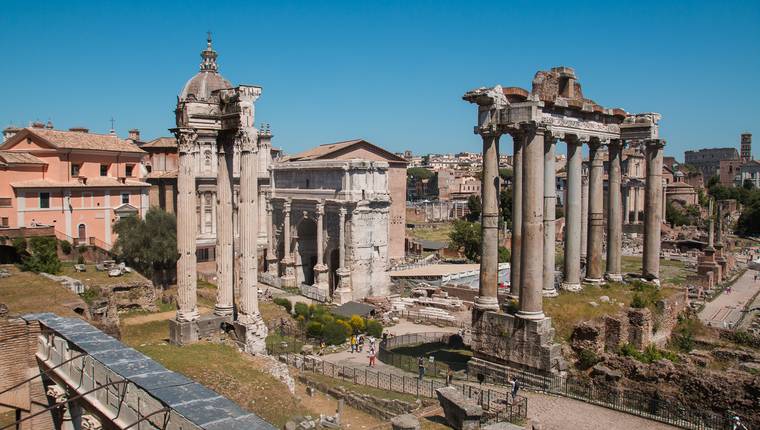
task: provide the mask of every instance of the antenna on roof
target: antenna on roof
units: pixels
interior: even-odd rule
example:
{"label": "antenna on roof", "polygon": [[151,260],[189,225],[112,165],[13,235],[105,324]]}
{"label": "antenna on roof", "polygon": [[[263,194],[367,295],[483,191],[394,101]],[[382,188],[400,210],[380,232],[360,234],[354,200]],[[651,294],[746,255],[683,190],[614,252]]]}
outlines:
{"label": "antenna on roof", "polygon": [[114,126],[115,120],[112,116],[110,120],[111,124],[110,134],[114,135],[116,134]]}

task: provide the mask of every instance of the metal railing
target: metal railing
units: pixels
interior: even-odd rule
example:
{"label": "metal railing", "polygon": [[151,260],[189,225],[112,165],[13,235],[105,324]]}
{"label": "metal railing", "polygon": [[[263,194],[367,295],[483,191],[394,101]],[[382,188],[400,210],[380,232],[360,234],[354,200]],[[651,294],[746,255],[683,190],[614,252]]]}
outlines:
{"label": "metal railing", "polygon": [[[375,370],[338,365],[324,360],[301,356],[297,354],[287,353],[282,355],[288,364],[297,367],[302,371],[312,372],[354,384],[426,398],[437,398],[436,390],[448,386],[441,381],[433,379],[423,379]],[[465,398],[480,405],[484,411],[483,422],[503,421],[518,422],[525,420],[527,416],[527,398],[520,396],[512,397],[509,393],[469,384],[452,384]]]}

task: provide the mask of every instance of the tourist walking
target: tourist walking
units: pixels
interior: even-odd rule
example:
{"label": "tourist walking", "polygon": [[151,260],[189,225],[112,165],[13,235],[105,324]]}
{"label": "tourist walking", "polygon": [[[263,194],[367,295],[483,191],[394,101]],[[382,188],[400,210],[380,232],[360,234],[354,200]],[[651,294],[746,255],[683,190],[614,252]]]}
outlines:
{"label": "tourist walking", "polygon": [[364,341],[364,337],[363,335],[359,335],[358,340],[358,350],[359,352],[363,352]]}
{"label": "tourist walking", "polygon": [[514,400],[520,388],[520,384],[516,377],[514,377],[510,380],[512,400],[513,399]]}
{"label": "tourist walking", "polygon": [[446,377],[446,384],[447,386],[451,386],[452,384],[453,376],[453,372],[451,368],[449,368]]}
{"label": "tourist walking", "polygon": [[355,335],[351,335],[350,340],[351,349],[351,353],[353,353],[356,351],[357,343],[356,337]]}
{"label": "tourist walking", "polygon": [[375,367],[376,353],[374,347],[370,347],[368,355],[369,359],[369,367]]}
{"label": "tourist walking", "polygon": [[418,377],[420,381],[422,381],[424,376],[425,370],[425,361],[423,357],[424,356],[419,356],[418,359],[418,369],[419,375]]}

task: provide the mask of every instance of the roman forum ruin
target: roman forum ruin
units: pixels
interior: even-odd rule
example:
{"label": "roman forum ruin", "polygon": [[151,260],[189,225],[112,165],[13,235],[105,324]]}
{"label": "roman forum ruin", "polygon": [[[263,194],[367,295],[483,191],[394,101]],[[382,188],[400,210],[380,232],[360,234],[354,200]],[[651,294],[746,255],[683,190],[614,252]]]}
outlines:
{"label": "roman forum ruin", "polygon": [[[474,358],[469,363],[471,373],[505,373],[507,366],[550,372],[556,372],[565,368],[559,345],[553,341],[554,330],[543,312],[542,297],[556,295],[554,269],[555,236],[554,231],[555,180],[554,155],[558,139],[568,144],[568,179],[563,290],[579,291],[583,282],[621,281],[621,249],[623,219],[621,189],[621,154],[625,144],[645,144],[646,164],[643,279],[659,284],[660,231],[662,220],[662,171],[664,142],[658,135],[659,113],[630,114],[619,108],[605,108],[584,97],[573,68],[558,67],[536,73],[530,91],[517,87],[480,88],[466,93],[462,99],[478,105],[478,122],[474,130],[483,140],[482,211],[482,250],[479,293],[475,301],[472,320]],[[511,295],[518,298],[518,312],[514,315],[501,311],[497,300],[499,179],[498,172],[499,140],[504,133],[512,136],[514,149],[512,269]],[[608,154],[609,176],[606,268],[601,265],[606,222],[603,218],[603,152]],[[588,200],[587,221],[582,218],[582,147],[585,143],[589,151]],[[581,278],[582,227],[586,221],[586,276]]]}
{"label": "roman forum ruin", "polygon": [[[261,87],[242,85],[233,88],[218,72],[216,61],[217,53],[212,49],[210,35],[207,47],[202,53],[201,71],[186,84],[177,104],[175,134],[178,142],[179,158],[177,210],[177,243],[179,258],[177,263],[178,307],[176,317],[170,322],[170,340],[177,344],[191,343],[218,330],[223,323],[233,323],[239,339],[243,340],[247,352],[260,353],[264,351],[267,329],[259,313],[257,292],[258,208],[258,154],[259,133],[254,127],[254,105],[261,93]],[[216,148],[217,170],[216,175],[217,275],[218,293],[213,315],[200,316],[197,308],[196,231],[198,223],[196,210],[197,194],[195,174],[201,148]],[[240,182],[235,202],[233,188],[234,156],[239,153]],[[238,246],[234,247],[235,223],[239,234]],[[239,275],[235,276],[235,250],[238,258]],[[233,206],[239,211],[236,218],[247,222],[234,222]]]}

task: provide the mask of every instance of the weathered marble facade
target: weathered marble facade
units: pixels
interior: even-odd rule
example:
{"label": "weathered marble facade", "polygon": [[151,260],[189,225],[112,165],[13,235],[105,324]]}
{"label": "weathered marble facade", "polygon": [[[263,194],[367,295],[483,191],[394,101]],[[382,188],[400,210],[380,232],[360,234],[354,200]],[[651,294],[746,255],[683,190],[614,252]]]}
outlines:
{"label": "weathered marble facade", "polygon": [[276,276],[282,285],[288,287],[316,287],[317,299],[341,303],[360,298],[387,294],[390,281],[388,273],[389,257],[388,253],[390,205],[387,162],[360,160],[319,160],[275,163],[272,167],[273,191],[270,200],[272,234],[267,261],[267,273],[272,281]]}

